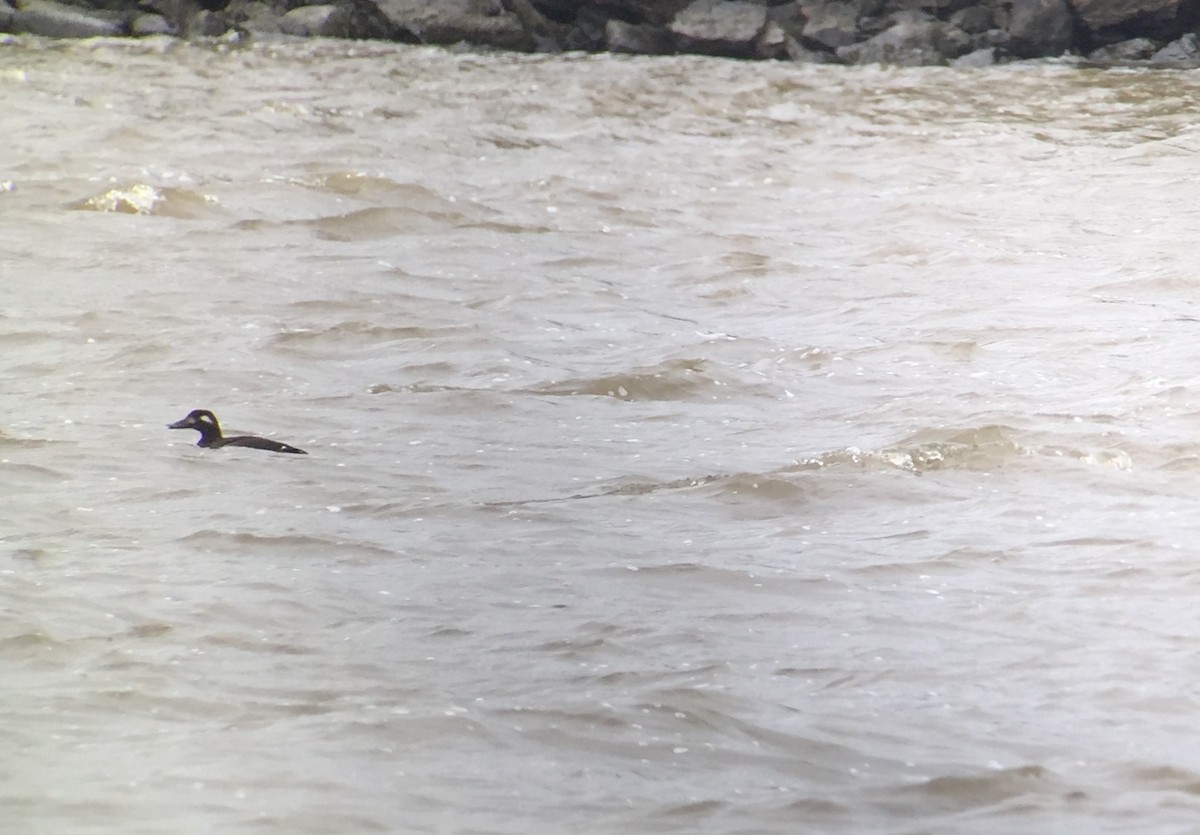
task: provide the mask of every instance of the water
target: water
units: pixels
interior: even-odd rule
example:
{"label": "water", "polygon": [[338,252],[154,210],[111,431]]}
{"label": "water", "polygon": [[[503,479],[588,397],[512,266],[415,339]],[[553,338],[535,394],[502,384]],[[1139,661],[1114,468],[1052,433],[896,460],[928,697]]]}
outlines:
{"label": "water", "polygon": [[[234,47],[157,41],[57,43],[20,38],[0,46],[0,300],[0,613],[0,816],[6,831],[29,833],[1026,832],[1188,832],[1200,807],[1200,758],[1190,737],[1199,713],[1195,488],[1200,478],[1197,335],[1195,114],[1200,85],[1190,73],[1095,72],[1048,64],[969,71],[794,66],[683,58],[481,56],[407,47],[321,42]],[[194,448],[195,435],[164,428],[193,408],[213,408],[228,429],[263,433],[308,449],[309,457]]]}

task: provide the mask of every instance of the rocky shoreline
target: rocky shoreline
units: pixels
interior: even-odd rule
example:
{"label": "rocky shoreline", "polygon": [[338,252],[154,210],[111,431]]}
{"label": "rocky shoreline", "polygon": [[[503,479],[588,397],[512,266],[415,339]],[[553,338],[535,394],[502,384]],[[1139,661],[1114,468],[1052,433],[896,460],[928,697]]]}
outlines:
{"label": "rocky shoreline", "polygon": [[372,39],[535,52],[584,51],[653,55],[687,53],[749,59],[851,64],[986,66],[1011,61],[1073,55],[1092,65],[1200,68],[1200,0],[69,0],[0,0],[0,31],[60,38],[131,36],[217,37],[222,35]]}

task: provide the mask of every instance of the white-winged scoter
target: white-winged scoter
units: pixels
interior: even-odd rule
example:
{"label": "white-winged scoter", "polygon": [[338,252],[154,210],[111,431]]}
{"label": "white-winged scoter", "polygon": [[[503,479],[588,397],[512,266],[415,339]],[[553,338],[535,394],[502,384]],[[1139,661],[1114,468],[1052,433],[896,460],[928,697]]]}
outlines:
{"label": "white-winged scoter", "polygon": [[214,413],[208,410],[197,409],[190,412],[185,418],[168,425],[169,429],[195,429],[201,434],[197,446],[204,448],[218,448],[226,446],[235,446],[252,448],[284,453],[307,454],[304,450],[270,439],[249,435],[224,437]]}

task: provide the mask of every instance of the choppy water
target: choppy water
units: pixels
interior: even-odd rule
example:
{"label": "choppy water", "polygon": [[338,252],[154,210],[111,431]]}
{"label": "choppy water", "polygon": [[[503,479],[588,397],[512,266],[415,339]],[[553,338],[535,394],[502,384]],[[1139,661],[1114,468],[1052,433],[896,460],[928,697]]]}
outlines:
{"label": "choppy water", "polygon": [[[9,833],[1183,832],[1200,812],[1200,636],[1197,492],[1200,478],[1200,289],[1194,241],[1200,192],[1197,76],[1014,66],[982,71],[853,69],[659,58],[478,56],[404,47],[319,43],[248,46],[10,40],[0,47],[0,485],[0,821]],[[213,408],[229,429],[255,431],[308,448],[309,457],[199,448],[164,425],[196,407]]]}

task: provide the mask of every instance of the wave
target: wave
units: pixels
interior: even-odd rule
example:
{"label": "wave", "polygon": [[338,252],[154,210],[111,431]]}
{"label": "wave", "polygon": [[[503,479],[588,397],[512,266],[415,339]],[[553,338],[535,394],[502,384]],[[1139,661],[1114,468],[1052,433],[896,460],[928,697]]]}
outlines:
{"label": "wave", "polygon": [[206,528],[179,537],[176,541],[187,546],[204,550],[242,555],[258,554],[299,556],[307,554],[326,558],[335,557],[340,561],[350,561],[365,556],[373,560],[391,558],[395,552],[374,543],[343,540],[296,534],[257,534],[241,532],[230,532]]}
{"label": "wave", "polygon": [[374,346],[382,346],[397,342],[410,340],[444,338],[448,334],[465,333],[471,330],[464,326],[440,327],[417,326],[385,326],[363,321],[344,321],[328,327],[312,328],[290,328],[269,337],[269,346],[290,350],[299,349],[304,350],[355,349]]}
{"label": "wave", "polygon": [[921,431],[895,445],[873,450],[851,447],[829,451],[770,470],[703,474],[665,479],[630,476],[611,480],[588,492],[548,498],[486,503],[488,507],[501,508],[568,501],[643,495],[679,491],[695,491],[729,504],[802,503],[824,490],[817,474],[898,470],[916,475],[943,470],[970,471],[988,473],[999,470],[1065,464],[1129,471],[1133,467],[1134,455],[1122,447],[1097,447],[1045,437],[1030,437],[1010,427],[989,425],[969,429]]}
{"label": "wave", "polygon": [[1026,437],[1018,430],[1003,425],[987,425],[982,427],[954,430],[928,430],[917,433],[895,445],[876,450],[848,447],[797,461],[790,471],[819,470],[833,468],[892,468],[917,473],[948,469],[987,471],[1018,464],[1029,459],[1057,459],[1121,470],[1132,469],[1134,459],[1128,450],[1118,447],[1099,447]]}
{"label": "wave", "polygon": [[734,396],[766,396],[774,398],[785,396],[782,388],[764,383],[750,383],[713,363],[700,358],[683,358],[664,361],[656,365],[602,376],[570,379],[528,389],[530,393],[553,396],[601,396],[630,401],[682,401],[695,400],[706,401],[728,399]]}
{"label": "wave", "polygon": [[107,213],[160,216],[184,219],[194,219],[217,216],[222,213],[218,200],[214,196],[182,188],[166,187],[157,187],[142,183],[117,187],[78,201],[70,205],[73,210]]}

